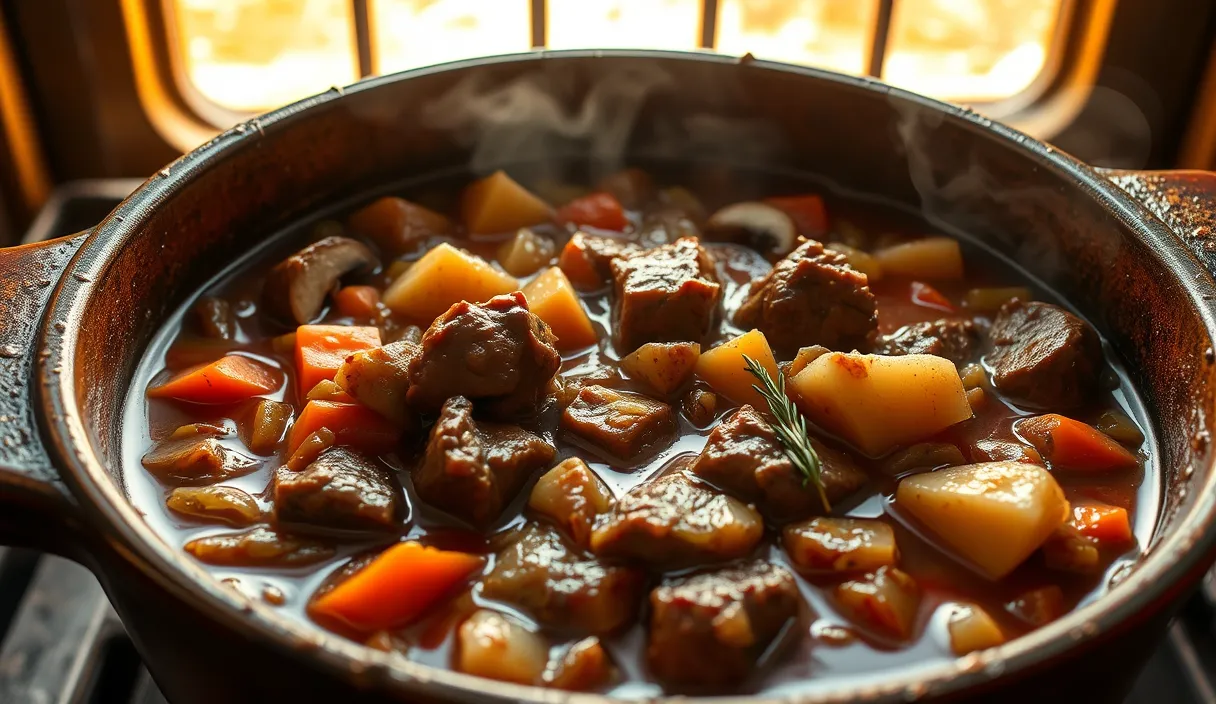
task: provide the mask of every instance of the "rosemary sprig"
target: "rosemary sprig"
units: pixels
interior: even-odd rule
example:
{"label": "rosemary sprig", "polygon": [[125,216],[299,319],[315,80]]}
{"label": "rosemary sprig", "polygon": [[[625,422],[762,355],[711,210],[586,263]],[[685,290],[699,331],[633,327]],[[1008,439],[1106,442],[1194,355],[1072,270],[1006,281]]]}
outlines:
{"label": "rosemary sprig", "polygon": [[785,392],[784,376],[778,373],[776,382],[763,366],[753,359],[744,354],[745,369],[760,381],[759,385],[753,384],[753,388],[764,397],[775,420],[774,431],[793,465],[803,474],[803,487],[809,481],[814,483],[826,512],[831,510],[822,479],[820,458],[811,443],[804,418],[792,400]]}

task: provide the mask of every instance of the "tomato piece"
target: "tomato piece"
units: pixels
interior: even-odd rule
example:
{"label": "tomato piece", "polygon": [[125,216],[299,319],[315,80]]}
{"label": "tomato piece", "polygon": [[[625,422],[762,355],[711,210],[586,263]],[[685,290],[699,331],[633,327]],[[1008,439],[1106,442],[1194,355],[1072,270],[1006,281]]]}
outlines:
{"label": "tomato piece", "polygon": [[955,311],[953,304],[942,294],[931,286],[922,282],[915,281],[911,283],[910,298],[914,304],[951,313]]}
{"label": "tomato piece", "polygon": [[621,204],[609,193],[599,192],[572,201],[557,211],[556,220],[565,225],[583,226],[612,231],[624,231],[629,223]]}

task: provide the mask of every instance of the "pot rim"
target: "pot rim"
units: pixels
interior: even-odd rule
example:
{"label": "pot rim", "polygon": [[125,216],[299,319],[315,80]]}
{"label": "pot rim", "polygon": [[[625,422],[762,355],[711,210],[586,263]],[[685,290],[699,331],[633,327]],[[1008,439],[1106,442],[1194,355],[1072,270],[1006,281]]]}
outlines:
{"label": "pot rim", "polygon": [[[122,556],[163,587],[236,634],[309,659],[309,663],[363,686],[384,686],[418,695],[466,701],[619,702],[605,695],[574,694],[499,682],[427,666],[344,639],[227,588],[177,546],[169,545],[141,516],[100,460],[91,431],[81,421],[74,361],[84,307],[96,282],[106,276],[112,259],[153,210],[230,151],[262,136],[264,130],[284,128],[348,96],[421,76],[511,62],[549,62],[567,59],[645,59],[738,66],[740,70],[777,71],[883,95],[936,111],[1021,150],[1041,167],[1068,177],[1150,247],[1176,275],[1192,306],[1199,310],[1209,338],[1216,339],[1216,314],[1204,301],[1216,299],[1216,285],[1211,274],[1161,220],[1089,166],[1026,135],[967,110],[862,77],[848,76],[813,68],[707,53],[640,50],[565,50],[515,54],[460,61],[371,78],[344,89],[333,89],[261,116],[229,130],[177,160],[144,183],[93,230],[56,287],[41,330],[36,374],[40,418],[66,482],[78,500],[84,525],[105,526],[102,537]],[[796,701],[801,702],[896,701],[993,685],[1006,678],[1047,665],[1050,660],[1118,632],[1198,579],[1216,553],[1216,470],[1210,450],[1201,460],[1208,468],[1203,486],[1187,488],[1196,494],[1187,516],[1148,550],[1129,575],[1100,598],[1035,631],[993,649],[952,660],[913,664],[863,675],[808,681],[798,694],[718,698],[714,701]]]}

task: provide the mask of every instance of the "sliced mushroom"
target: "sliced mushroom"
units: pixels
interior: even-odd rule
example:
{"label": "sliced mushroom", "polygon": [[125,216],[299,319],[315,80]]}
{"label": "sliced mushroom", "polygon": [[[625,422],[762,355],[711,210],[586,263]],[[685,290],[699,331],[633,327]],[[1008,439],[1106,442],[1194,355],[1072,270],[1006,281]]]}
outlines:
{"label": "sliced mushroom", "polygon": [[784,212],[773,206],[758,202],[742,202],[722,207],[706,221],[705,231],[707,238],[735,242],[748,245],[767,255],[778,258],[787,254],[795,248],[797,241],[797,229],[793,220]]}
{"label": "sliced mushroom", "polygon": [[309,245],[276,265],[267,276],[263,293],[264,309],[274,317],[299,324],[309,323],[317,317],[327,295],[334,290],[341,276],[357,269],[371,265],[375,260],[373,253],[364,245],[347,237],[330,236]]}

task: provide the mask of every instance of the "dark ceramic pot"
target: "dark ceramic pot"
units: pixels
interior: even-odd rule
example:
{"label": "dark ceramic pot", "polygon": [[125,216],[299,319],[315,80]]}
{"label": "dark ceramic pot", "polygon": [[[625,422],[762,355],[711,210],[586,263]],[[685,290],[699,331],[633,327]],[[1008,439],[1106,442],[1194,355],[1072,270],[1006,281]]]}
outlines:
{"label": "dark ceramic pot", "polygon": [[450,171],[483,171],[513,162],[671,161],[707,178],[734,168],[818,173],[846,189],[880,195],[981,240],[1057,289],[1094,323],[1126,362],[1150,412],[1164,484],[1160,526],[1146,556],[1101,599],[989,654],[949,664],[915,664],[863,682],[808,682],[806,701],[903,701],[921,697],[1022,701],[1027,699],[1117,700],[1163,632],[1166,621],[1213,561],[1216,536],[1212,434],[1213,424],[1216,232],[1207,212],[1216,179],[1199,173],[1103,173],[975,114],[864,80],[800,68],[712,56],[635,52],[571,52],[486,59],[379,78],[303,101],[228,131],[152,177],[90,233],[0,252],[0,542],[54,550],[87,564],[99,577],[160,687],[175,704],[282,701],[546,701],[558,695],[427,668],[375,652],[278,614],[272,606],[243,601],[150,529],[124,495],[120,418],[135,364],[161,322],[217,272],[293,221],[406,177]]}

